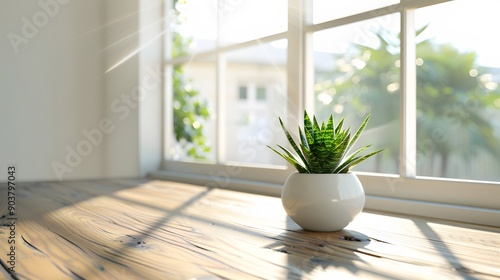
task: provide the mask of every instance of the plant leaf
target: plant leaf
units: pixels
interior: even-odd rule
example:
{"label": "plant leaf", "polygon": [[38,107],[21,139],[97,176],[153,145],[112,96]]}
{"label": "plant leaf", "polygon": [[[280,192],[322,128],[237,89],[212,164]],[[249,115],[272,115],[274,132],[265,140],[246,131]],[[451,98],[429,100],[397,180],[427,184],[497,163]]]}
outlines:
{"label": "plant leaf", "polygon": [[344,122],[344,118],[342,118],[335,129],[335,135],[340,133],[342,130],[342,129]]}
{"label": "plant leaf", "polygon": [[301,142],[302,145],[308,149],[309,149],[309,143],[308,145],[307,139],[305,135],[300,126],[299,125],[298,131],[299,129],[299,134]]}
{"label": "plant leaf", "polygon": [[335,169],[334,173],[339,173],[338,170],[342,170],[352,162],[357,155],[371,146],[372,145],[367,145],[359,149],[355,152],[353,153],[345,160]]}
{"label": "plant leaf", "polygon": [[334,138],[334,132],[333,115],[330,115],[330,117],[327,124],[324,128],[322,132],[323,133],[323,137],[326,147],[330,148],[333,146]]}
{"label": "plant leaf", "polygon": [[305,161],[309,170],[311,170],[311,167],[309,163],[311,162],[311,152],[308,147],[305,147],[305,146],[301,144],[300,146],[302,150],[303,156],[304,154]]}
{"label": "plant leaf", "polygon": [[291,157],[296,163],[302,166],[304,166],[302,159],[296,155],[291,152],[291,151],[284,147],[280,145],[277,145],[279,148],[285,152],[287,156]]}
{"label": "plant leaf", "polygon": [[316,117],[313,117],[314,135],[313,134],[314,143],[322,143],[323,141],[322,132],[321,134],[321,129],[317,121]]}
{"label": "plant leaf", "polygon": [[349,152],[356,142],[360,135],[363,131],[367,124],[370,118],[370,114],[369,113],[362,123],[354,135],[351,139],[349,144],[347,148],[347,153]]}
{"label": "plant leaf", "polygon": [[283,130],[284,131],[287,138],[287,139],[291,145],[298,155],[306,165],[306,170],[307,168],[307,163],[305,159],[297,145],[288,131],[284,125],[280,117],[279,119],[280,123]]}
{"label": "plant leaf", "polygon": [[383,149],[381,149],[376,151],[375,151],[366,155],[354,158],[354,159],[345,166],[342,170],[338,170],[337,174],[338,173],[346,173],[353,167],[359,163],[383,151]]}
{"label": "plant leaf", "polygon": [[296,168],[299,173],[309,173],[308,170],[304,168],[304,167],[290,151],[283,147],[278,145],[285,153],[283,153],[277,150],[272,147],[267,145],[268,149],[269,148],[279,155],[287,161]]}
{"label": "plant leaf", "polygon": [[340,165],[347,151],[346,152],[349,143],[350,135],[347,131],[342,131],[342,132],[338,134],[338,142],[334,148],[333,147],[334,154],[331,160],[335,163],[332,169],[332,172]]}
{"label": "plant leaf", "polygon": [[304,111],[304,131],[306,136],[307,142],[309,146],[314,144],[314,131],[312,123],[306,111]]}

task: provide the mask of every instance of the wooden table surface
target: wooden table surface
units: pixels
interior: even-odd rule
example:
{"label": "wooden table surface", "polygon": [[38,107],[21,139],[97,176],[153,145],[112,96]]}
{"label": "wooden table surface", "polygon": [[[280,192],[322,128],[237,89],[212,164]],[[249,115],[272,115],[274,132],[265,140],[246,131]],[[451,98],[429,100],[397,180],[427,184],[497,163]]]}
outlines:
{"label": "wooden table surface", "polygon": [[[379,213],[364,212],[343,231],[324,233],[304,231],[287,217],[278,198],[250,194],[165,181],[143,180],[107,180],[103,181],[80,181],[49,183],[18,183],[15,195],[15,227],[13,232],[6,200],[7,184],[0,185],[0,253],[1,267],[0,278],[13,279],[283,279],[500,279],[500,229]],[[9,245],[10,236],[16,241],[14,251]],[[14,263],[8,264],[12,250],[15,254]]]}

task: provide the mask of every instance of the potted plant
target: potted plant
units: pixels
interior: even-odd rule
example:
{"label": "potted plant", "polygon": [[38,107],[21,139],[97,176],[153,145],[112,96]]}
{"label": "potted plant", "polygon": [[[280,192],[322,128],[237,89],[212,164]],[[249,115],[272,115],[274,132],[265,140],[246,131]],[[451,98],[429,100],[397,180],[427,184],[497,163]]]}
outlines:
{"label": "potted plant", "polygon": [[369,120],[370,114],[366,117],[356,132],[351,136],[349,128],[343,129],[344,117],[335,125],[332,114],[327,122],[319,125],[314,115],[312,121],[305,110],[303,128],[299,127],[298,131],[300,142],[294,140],[280,118],[279,119],[282,128],[295,153],[280,145],[277,145],[282,151],[267,146],[294,166],[298,170],[288,177],[283,187],[281,195],[283,207],[292,220],[305,229],[315,231],[338,231],[347,226],[363,209],[365,201],[365,194],[362,186],[356,175],[350,171],[352,167],[382,151],[378,150],[367,154],[362,154],[370,145],[364,146],[351,153],[350,152]]}

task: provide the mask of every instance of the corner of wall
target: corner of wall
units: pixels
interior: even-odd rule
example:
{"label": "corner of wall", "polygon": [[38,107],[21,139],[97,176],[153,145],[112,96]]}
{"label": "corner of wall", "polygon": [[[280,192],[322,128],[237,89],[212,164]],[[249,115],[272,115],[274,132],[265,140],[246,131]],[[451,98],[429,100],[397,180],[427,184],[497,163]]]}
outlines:
{"label": "corner of wall", "polygon": [[133,177],[145,177],[149,172],[158,170],[161,161],[162,123],[162,39],[162,1],[152,0],[106,0],[105,9],[105,72],[106,112],[114,126],[114,131],[108,135],[106,142],[106,178],[118,177],[128,178]]}

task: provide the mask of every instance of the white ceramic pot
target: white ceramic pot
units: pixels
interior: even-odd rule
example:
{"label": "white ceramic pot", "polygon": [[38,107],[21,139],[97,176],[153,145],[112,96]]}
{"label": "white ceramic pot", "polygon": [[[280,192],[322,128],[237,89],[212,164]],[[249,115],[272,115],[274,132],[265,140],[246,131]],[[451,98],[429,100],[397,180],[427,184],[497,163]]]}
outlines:
{"label": "white ceramic pot", "polygon": [[333,174],[310,174],[294,172],[289,176],[284,185],[281,196],[283,206],[290,218],[303,228],[307,230],[316,231],[336,231],[341,230],[345,227],[362,211],[365,201],[365,194],[362,186],[358,178],[354,173]]}

